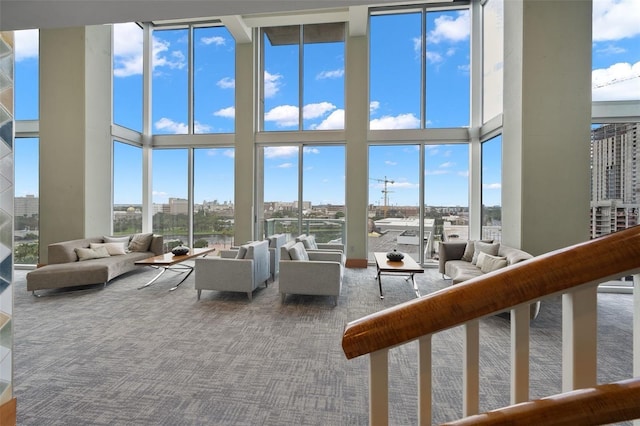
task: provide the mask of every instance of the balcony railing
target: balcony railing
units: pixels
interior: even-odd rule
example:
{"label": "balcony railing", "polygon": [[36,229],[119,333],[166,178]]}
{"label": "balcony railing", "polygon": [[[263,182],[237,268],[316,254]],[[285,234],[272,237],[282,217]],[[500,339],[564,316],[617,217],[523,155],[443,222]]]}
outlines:
{"label": "balcony railing", "polygon": [[[478,414],[480,397],[479,362],[480,343],[479,322],[480,318],[511,311],[511,404],[526,403],[529,399],[529,305],[536,301],[561,294],[563,307],[562,334],[562,392],[585,389],[577,395],[581,402],[561,416],[559,407],[576,396],[570,393],[528,404],[528,416],[541,415],[548,420],[539,424],[600,424],[640,418],[638,399],[640,380],[597,387],[597,287],[599,283],[638,273],[640,269],[640,227],[635,227],[566,248],[554,251],[379,312],[349,323],[345,328],[342,345],[348,359],[369,354],[370,368],[370,425],[387,425],[388,420],[388,355],[391,348],[418,340],[418,418],[421,425],[432,424],[432,374],[431,341],[434,334],[458,326],[465,328],[462,414],[464,418]],[[634,275],[634,375],[640,375],[640,275]],[[522,405],[514,405],[480,417],[491,420],[481,424],[525,424],[495,421],[518,412]],[[474,424],[475,417],[467,421],[463,419],[460,424]],[[562,423],[568,415],[580,417],[570,417],[568,422]]]}

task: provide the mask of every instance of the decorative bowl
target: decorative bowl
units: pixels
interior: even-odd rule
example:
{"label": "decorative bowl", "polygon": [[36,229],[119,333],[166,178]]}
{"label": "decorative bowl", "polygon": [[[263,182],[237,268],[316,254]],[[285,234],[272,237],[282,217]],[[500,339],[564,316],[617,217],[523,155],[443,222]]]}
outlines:
{"label": "decorative bowl", "polygon": [[395,248],[393,251],[387,253],[386,256],[390,261],[400,261],[404,258],[404,254],[400,252],[397,252]]}
{"label": "decorative bowl", "polygon": [[178,246],[177,246],[172,249],[172,253],[177,256],[186,254],[189,252],[189,248],[185,246],[180,245]]}

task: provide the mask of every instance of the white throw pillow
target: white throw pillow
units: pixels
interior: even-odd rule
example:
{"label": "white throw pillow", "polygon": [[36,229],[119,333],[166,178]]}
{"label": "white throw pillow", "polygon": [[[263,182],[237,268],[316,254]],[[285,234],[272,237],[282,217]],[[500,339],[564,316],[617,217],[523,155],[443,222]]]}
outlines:
{"label": "white throw pillow", "polygon": [[477,262],[479,253],[483,252],[494,256],[498,255],[498,252],[500,244],[498,243],[485,243],[481,241],[476,241],[474,245],[475,249],[473,258],[471,263],[476,266]]}
{"label": "white throw pillow", "polygon": [[[483,273],[488,273],[507,266],[507,262],[506,257],[496,256],[489,255],[485,253],[481,253],[483,260],[482,265],[480,268]],[[480,260],[477,261],[480,263]]]}
{"label": "white throw pillow", "polygon": [[482,270],[483,265],[486,258],[489,255],[484,252],[480,252],[477,257],[477,259],[476,266]]}
{"label": "white throw pillow", "polygon": [[100,258],[110,257],[105,247],[99,247],[95,249],[89,248],[75,248],[74,250],[78,257],[79,261],[83,261]]}
{"label": "white throw pillow", "polygon": [[90,246],[91,249],[95,249],[98,247],[104,247],[107,251],[110,256],[118,255],[122,255],[126,254],[126,244],[123,242],[112,242],[108,243],[91,243]]}
{"label": "white throw pillow", "polygon": [[292,260],[299,260],[308,261],[309,257],[307,252],[302,242],[296,242],[288,251],[290,256]]}

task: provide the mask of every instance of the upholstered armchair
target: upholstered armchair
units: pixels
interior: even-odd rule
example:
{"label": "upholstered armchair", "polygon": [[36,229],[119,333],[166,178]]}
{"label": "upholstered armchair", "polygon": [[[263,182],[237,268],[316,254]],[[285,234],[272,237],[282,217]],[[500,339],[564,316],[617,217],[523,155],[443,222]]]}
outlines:
{"label": "upholstered armchair", "polygon": [[253,291],[263,283],[267,286],[270,275],[270,258],[267,240],[248,243],[241,246],[236,250],[229,250],[222,252],[220,257],[195,258],[195,287],[199,301],[202,290],[209,290],[243,292],[247,293],[249,300],[252,300]]}
{"label": "upholstered armchair", "polygon": [[270,264],[270,269],[271,279],[273,282],[277,278],[279,270],[280,248],[285,244],[287,239],[285,234],[275,234],[268,237],[267,239],[269,242]]}
{"label": "upholstered armchair", "polygon": [[335,251],[307,251],[301,242],[291,241],[281,247],[280,252],[279,277],[279,290],[283,304],[287,294],[317,295],[324,296],[332,296],[336,306],[341,292],[344,270],[343,252]]}
{"label": "upholstered armchair", "polygon": [[307,251],[314,250],[319,250],[323,251],[336,250],[344,252],[344,244],[336,243],[318,243],[315,239],[315,235],[310,235],[302,234],[294,239],[298,242],[302,242],[304,246]]}

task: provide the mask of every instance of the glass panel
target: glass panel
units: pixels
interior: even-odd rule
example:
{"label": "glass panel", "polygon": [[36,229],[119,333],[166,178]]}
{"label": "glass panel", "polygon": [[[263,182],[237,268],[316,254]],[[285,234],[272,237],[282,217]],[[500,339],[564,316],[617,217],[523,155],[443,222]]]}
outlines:
{"label": "glass panel", "polygon": [[440,241],[468,240],[469,234],[469,146],[465,144],[451,144],[447,145],[425,145],[425,183],[424,194],[425,210],[424,214],[425,222],[424,228],[425,260],[431,259],[437,254]]}
{"label": "glass panel", "polygon": [[152,176],[153,190],[153,232],[164,236],[165,247],[170,247],[172,243],[180,241],[186,245],[192,244],[188,241],[188,202],[187,198],[188,188],[188,149],[154,149],[152,158],[153,170]]}
{"label": "glass panel", "polygon": [[153,32],[153,56],[152,60],[153,72],[152,86],[153,90],[152,102],[153,116],[153,134],[188,134],[188,29],[179,30],[162,30]]}
{"label": "glass panel", "polygon": [[502,138],[502,134],[482,143],[482,215],[481,219],[482,223],[481,234],[482,239],[492,239],[497,242],[501,241],[501,166],[502,158],[501,154]]}
{"label": "glass panel", "polygon": [[235,124],[235,40],[230,34],[226,27],[211,27],[207,28],[194,28],[194,133],[233,133]]}
{"label": "glass panel", "polygon": [[419,220],[419,145],[384,145],[369,147],[369,194],[368,257],[370,262],[374,262],[373,252],[387,252],[394,249],[410,255],[417,261],[420,261]]}
{"label": "glass panel", "polygon": [[370,16],[370,129],[411,129],[420,127],[421,47],[421,13],[408,13],[402,14]]}
{"label": "glass panel", "polygon": [[39,30],[23,30],[14,32],[15,48],[15,71],[14,92],[15,100],[15,120],[33,120],[39,118]]}
{"label": "glass panel", "polygon": [[470,13],[468,9],[462,11],[430,12],[426,14],[427,41],[426,54],[426,127],[461,127],[470,126]]}
{"label": "glass panel", "polygon": [[194,227],[193,231],[194,239],[193,247],[214,247],[218,250],[228,248],[233,245],[234,225],[234,148],[203,148],[194,150]]}
{"label": "glass panel", "polygon": [[264,62],[264,79],[262,92],[264,107],[264,130],[299,130],[299,82],[300,26],[268,27],[263,30]]}
{"label": "glass panel", "polygon": [[142,123],[143,109],[142,105],[143,95],[143,30],[135,23],[113,24],[113,117],[114,123],[142,133]]}
{"label": "glass panel", "polygon": [[303,150],[303,212],[304,216],[302,233],[314,235],[317,242],[322,243],[334,242],[340,243],[344,242],[345,222],[345,146],[305,146]]}
{"label": "glass panel", "polygon": [[640,33],[638,29],[638,15],[637,2],[629,1],[617,1],[593,0],[592,83],[592,101],[628,100],[640,100]]}
{"label": "glass panel", "polygon": [[143,209],[142,202],[142,148],[115,141],[113,151],[113,235],[127,235],[138,232],[142,232],[142,213]]}
{"label": "glass panel", "polygon": [[300,232],[298,220],[299,216],[298,193],[298,177],[299,163],[298,154],[299,150],[298,146],[272,146],[263,148],[264,158],[263,198],[264,226],[266,236],[278,233],[288,234],[288,239],[295,238]]}
{"label": "glass panel", "polygon": [[503,58],[504,50],[504,44],[503,40],[504,30],[504,19],[503,0],[489,0],[483,7],[483,48],[482,52],[483,58],[483,123],[496,116],[502,113],[503,103],[503,70],[504,62]]}
{"label": "glass panel", "polygon": [[591,132],[591,237],[594,238],[630,227],[638,224],[638,213],[640,209],[640,197],[638,191],[638,163],[640,155],[637,136],[640,131],[640,123],[615,123],[596,125]]}
{"label": "glass panel", "polygon": [[39,138],[16,138],[14,149],[14,168],[15,172],[14,183],[15,190],[14,207],[14,264],[37,264],[39,260]]}
{"label": "glass panel", "polygon": [[303,27],[304,35],[304,77],[303,90],[304,96],[303,121],[303,130],[313,130],[344,129],[344,62],[345,48],[344,37],[345,27],[344,23],[333,23],[329,24],[306,25]]}

